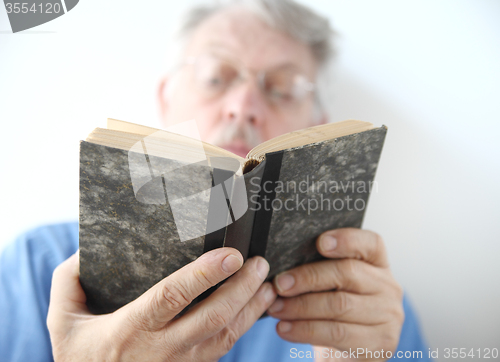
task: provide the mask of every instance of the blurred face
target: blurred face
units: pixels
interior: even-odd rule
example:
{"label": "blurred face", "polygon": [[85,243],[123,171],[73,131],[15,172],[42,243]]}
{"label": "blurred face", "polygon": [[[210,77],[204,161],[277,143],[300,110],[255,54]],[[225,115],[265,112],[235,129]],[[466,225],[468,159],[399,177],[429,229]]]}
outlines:
{"label": "blurred face", "polygon": [[248,11],[233,8],[216,14],[201,24],[194,32],[186,49],[184,62],[179,69],[164,79],[160,87],[160,105],[165,126],[194,119],[197,123],[202,140],[224,148],[243,157],[254,147],[264,141],[279,135],[313,125],[314,96],[312,83],[316,74],[316,63],[310,50],[307,46],[271,28]]}

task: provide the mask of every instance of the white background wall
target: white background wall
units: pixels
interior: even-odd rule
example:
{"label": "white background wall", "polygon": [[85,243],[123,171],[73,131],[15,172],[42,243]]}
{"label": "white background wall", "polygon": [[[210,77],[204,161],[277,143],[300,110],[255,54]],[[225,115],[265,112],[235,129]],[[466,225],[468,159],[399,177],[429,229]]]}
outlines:
{"label": "white background wall", "polygon": [[[386,240],[394,274],[406,289],[421,316],[423,327],[431,346],[441,350],[447,347],[500,348],[500,233],[499,229],[500,179],[500,2],[495,0],[329,1],[307,1],[315,9],[330,16],[338,33],[340,56],[336,72],[335,95],[332,99],[333,121],[352,118],[388,125],[389,131],[377,177],[380,191],[372,196],[364,226],[379,232]],[[65,16],[23,33],[11,34],[5,11],[0,7],[0,248],[25,229],[48,222],[77,219],[78,213],[78,144],[95,126],[104,126],[107,116],[158,127],[158,115],[155,94],[158,77],[162,73],[168,36],[173,22],[188,3],[156,1],[134,2],[85,0]]]}

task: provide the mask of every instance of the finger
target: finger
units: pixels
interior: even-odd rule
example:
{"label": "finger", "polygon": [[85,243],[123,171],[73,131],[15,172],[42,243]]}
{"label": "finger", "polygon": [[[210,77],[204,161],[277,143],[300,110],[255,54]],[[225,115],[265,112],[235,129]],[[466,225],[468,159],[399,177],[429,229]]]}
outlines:
{"label": "finger", "polygon": [[171,320],[186,307],[198,296],[211,287],[217,284],[239,270],[243,264],[243,259],[238,250],[231,248],[219,248],[204,254],[196,260],[180,269],[156,284],[136,300],[114,313],[122,314],[140,328],[153,331],[161,329]]}
{"label": "finger", "polygon": [[343,259],[339,260],[326,260],[303,265],[285,272],[281,273],[275,277],[274,283],[280,296],[288,297],[310,292],[318,292],[336,290],[341,290],[363,294],[374,294],[379,292],[389,280],[384,269],[377,268],[372,265],[359,260],[351,259]]}
{"label": "finger", "polygon": [[352,228],[344,228],[325,232],[317,239],[317,247],[319,252],[324,256],[328,258],[347,258],[360,259],[376,266],[385,268],[389,266],[387,256],[385,245],[381,237],[377,234],[371,231]]}
{"label": "finger", "polygon": [[388,299],[381,296],[368,296],[340,291],[336,292],[308,293],[296,297],[286,298],[278,298],[268,310],[268,314],[280,320],[333,320],[339,322],[353,323],[367,325],[374,325],[386,322],[393,319],[393,314],[402,314],[402,306]]}
{"label": "finger", "polygon": [[79,250],[56,268],[53,273],[50,294],[50,300],[46,322],[52,339],[55,336],[66,336],[72,324],[73,317],[78,316],[86,316],[91,315],[86,305],[86,297],[79,281]]}
{"label": "finger", "polygon": [[342,350],[361,348],[375,351],[383,349],[386,351],[396,349],[399,337],[399,332],[390,330],[392,327],[387,325],[367,326],[340,322],[324,321],[280,321],[277,325],[277,331],[279,336],[288,341],[298,343],[307,343],[312,345],[329,346]]}
{"label": "finger", "polygon": [[[268,274],[269,270],[269,264],[263,257],[256,257],[247,261],[243,267],[239,272],[229,279],[205,300],[194,307],[184,316],[170,325],[169,328],[174,334],[182,337],[178,340],[190,341],[196,344],[201,342],[213,336],[227,326],[236,316],[250,300],[255,294],[264,281]],[[186,324],[188,326],[197,326],[197,328],[185,328]]]}
{"label": "finger", "polygon": [[227,353],[234,345],[239,338],[248,331],[259,318],[266,311],[276,298],[276,293],[270,283],[264,283],[246,305],[230,323],[221,331],[201,344],[197,360],[217,360]]}
{"label": "finger", "polygon": [[50,295],[50,303],[51,309],[56,309],[74,313],[89,313],[86,304],[86,296],[81,286],[79,279],[79,249],[78,251],[62,263],[53,271]]}

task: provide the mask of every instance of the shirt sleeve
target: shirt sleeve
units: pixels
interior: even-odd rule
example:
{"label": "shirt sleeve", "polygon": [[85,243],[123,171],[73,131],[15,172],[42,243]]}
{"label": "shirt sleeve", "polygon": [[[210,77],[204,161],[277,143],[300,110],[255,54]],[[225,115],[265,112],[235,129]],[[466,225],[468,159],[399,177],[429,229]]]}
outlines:
{"label": "shirt sleeve", "polygon": [[5,247],[0,256],[0,345],[1,357],[3,361],[53,361],[48,329],[46,323],[49,301],[52,274],[55,268],[78,249],[78,225],[74,223],[40,227],[21,236]]}

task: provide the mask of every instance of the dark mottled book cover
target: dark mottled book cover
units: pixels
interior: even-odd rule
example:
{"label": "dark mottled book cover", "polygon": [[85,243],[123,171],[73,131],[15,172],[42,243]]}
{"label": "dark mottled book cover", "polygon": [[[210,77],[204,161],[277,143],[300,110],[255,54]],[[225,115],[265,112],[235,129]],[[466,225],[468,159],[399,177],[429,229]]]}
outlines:
{"label": "dark mottled book cover", "polygon": [[[171,206],[167,197],[163,202],[154,202],[164,190],[159,186],[182,189],[181,194],[199,196],[201,205],[205,205],[214,181],[210,167],[196,166],[183,173],[169,172],[175,176],[168,178],[158,177],[151,187],[142,187],[139,193],[134,189],[130,170],[135,169],[134,180],[155,180],[155,175],[177,169],[179,162],[149,155],[149,161],[159,170],[137,167],[133,163],[142,163],[144,155],[131,156],[128,151],[82,141],[80,152],[80,280],[87,297],[87,303],[91,311],[98,314],[111,312],[133,300],[162,279],[206,252],[205,235],[186,240],[179,237]],[[322,258],[315,249],[315,238],[324,231],[342,227],[361,227],[386,133],[385,127],[278,152],[279,163],[274,162],[270,153],[265,161],[244,177],[249,208],[242,217],[222,230],[224,239],[220,245],[236,247],[245,255],[263,255],[271,264],[269,279],[284,270]],[[186,209],[182,217],[186,224],[193,229],[193,235],[201,235],[200,230],[206,222],[208,210],[203,207]],[[273,187],[270,199],[264,201],[262,189]],[[252,254],[252,243],[257,244],[259,252]],[[273,177],[272,183],[265,177]]]}
{"label": "dark mottled book cover", "polygon": [[[143,194],[136,196],[133,189],[130,168],[134,159],[129,159],[128,151],[86,142],[80,142],[80,200],[79,223],[80,267],[80,280],[87,297],[87,303],[92,312],[99,314],[113,311],[135,299],[160,280],[197,258],[203,252],[204,236],[185,241],[180,240],[169,203],[156,204],[148,202],[148,198],[154,199],[155,188],[143,190]],[[208,167],[197,167],[187,180],[178,180],[184,189],[192,188],[193,195],[200,188],[209,189],[212,178]],[[157,157],[152,164],[164,170],[177,166],[174,161]],[[143,178],[151,179],[150,170],[146,167],[136,167],[135,178],[141,178],[137,170],[144,172]],[[190,217],[194,219],[202,218],[203,210],[192,209]]]}
{"label": "dark mottled book cover", "polygon": [[349,227],[361,228],[370,192],[378,187],[374,181],[377,167],[382,150],[387,128],[384,126],[367,131],[293,149],[283,151],[279,180],[276,185],[276,195],[273,204],[265,256],[271,267],[269,279],[281,272],[302,264],[323,259],[316,249],[315,241],[318,236],[325,231],[338,228]]}

